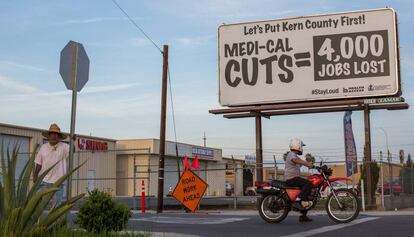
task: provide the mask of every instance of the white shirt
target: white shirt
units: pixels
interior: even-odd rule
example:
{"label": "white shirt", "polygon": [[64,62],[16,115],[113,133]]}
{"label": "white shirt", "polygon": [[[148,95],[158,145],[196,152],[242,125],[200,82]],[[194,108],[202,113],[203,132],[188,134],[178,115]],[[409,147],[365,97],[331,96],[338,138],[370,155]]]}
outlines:
{"label": "white shirt", "polygon": [[291,179],[295,177],[300,177],[300,167],[303,165],[293,162],[293,159],[300,159],[298,155],[297,154],[293,152],[289,152],[286,159],[285,166],[285,180]]}
{"label": "white shirt", "polygon": [[43,182],[50,183],[54,183],[60,178],[66,174],[66,162],[69,155],[69,145],[63,142],[59,142],[54,146],[50,145],[50,143],[43,144],[40,149],[35,159],[35,163],[42,166],[41,170],[39,175],[51,167],[55,164],[57,165],[44,177]]}

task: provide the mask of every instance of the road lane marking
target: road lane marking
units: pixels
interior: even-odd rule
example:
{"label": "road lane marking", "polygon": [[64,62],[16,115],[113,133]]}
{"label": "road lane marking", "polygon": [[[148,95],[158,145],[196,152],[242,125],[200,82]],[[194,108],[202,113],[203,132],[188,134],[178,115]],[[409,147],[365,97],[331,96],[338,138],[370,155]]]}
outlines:
{"label": "road lane marking", "polygon": [[330,231],[336,230],[348,227],[366,222],[378,219],[381,217],[366,217],[368,218],[363,218],[355,220],[349,223],[343,224],[332,225],[330,226],[325,226],[320,228],[314,229],[307,231],[297,233],[289,235],[281,236],[284,237],[305,237],[323,233]]}
{"label": "road lane marking", "polygon": [[248,219],[250,218],[196,218],[191,218],[171,217],[143,217],[139,218],[131,218],[128,220],[133,221],[141,221],[158,223],[167,224],[202,224],[206,225],[217,224],[225,224],[239,221],[243,221]]}

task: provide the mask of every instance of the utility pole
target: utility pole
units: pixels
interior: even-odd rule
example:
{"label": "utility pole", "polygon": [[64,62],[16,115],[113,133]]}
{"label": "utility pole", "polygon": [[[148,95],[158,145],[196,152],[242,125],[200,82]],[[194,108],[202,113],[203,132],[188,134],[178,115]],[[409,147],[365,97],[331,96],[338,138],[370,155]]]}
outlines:
{"label": "utility pole", "polygon": [[207,137],[206,139],[206,134],[204,131],[203,139],[204,143],[204,147],[206,147],[206,143]]}
{"label": "utility pole", "polygon": [[168,45],[163,45],[163,64],[162,81],[161,104],[161,110],[160,133],[159,156],[158,184],[157,203],[157,213],[161,213],[163,210],[163,200],[164,178],[164,171],[165,149],[165,144],[166,124],[166,120],[167,98],[167,87],[168,65]]}

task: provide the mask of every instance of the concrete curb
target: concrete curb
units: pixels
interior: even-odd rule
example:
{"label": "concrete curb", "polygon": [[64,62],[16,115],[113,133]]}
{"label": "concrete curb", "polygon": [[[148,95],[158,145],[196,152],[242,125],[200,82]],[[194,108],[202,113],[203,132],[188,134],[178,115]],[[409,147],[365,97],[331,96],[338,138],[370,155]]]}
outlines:
{"label": "concrete curb", "polygon": [[[185,213],[184,211],[180,211],[164,211],[161,215],[178,215],[176,214],[185,215],[208,215],[215,216],[213,215],[222,216],[255,216],[259,213],[255,210],[209,210],[201,211],[194,213]],[[372,211],[360,212],[360,215],[375,216],[393,216],[414,215],[414,211],[406,211],[402,210],[400,211]],[[310,211],[308,215],[319,216],[327,215],[326,211]],[[148,211],[143,215],[148,214],[156,214],[156,211]],[[288,215],[299,215],[299,213],[291,211]],[[131,211],[135,214],[141,214],[141,211]]]}

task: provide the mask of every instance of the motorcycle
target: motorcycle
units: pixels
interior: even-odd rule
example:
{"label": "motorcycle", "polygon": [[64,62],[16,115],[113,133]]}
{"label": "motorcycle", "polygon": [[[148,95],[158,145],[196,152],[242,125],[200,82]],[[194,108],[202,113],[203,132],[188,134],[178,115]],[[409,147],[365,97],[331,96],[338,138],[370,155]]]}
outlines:
{"label": "motorcycle", "polygon": [[351,190],[343,188],[339,189],[334,189],[331,183],[341,180],[344,181],[351,181],[351,179],[338,177],[330,178],[332,174],[332,170],[325,165],[315,168],[319,173],[308,176],[307,179],[312,183],[313,187],[309,197],[309,201],[306,202],[298,201],[297,198],[301,192],[301,189],[297,187],[290,187],[283,181],[277,180],[273,180],[266,182],[256,182],[257,192],[261,197],[259,198],[257,207],[261,218],[270,223],[278,223],[284,220],[290,211],[306,211],[314,208],[321,197],[320,193],[329,188],[331,192],[330,193],[326,200],[325,208],[329,217],[336,223],[348,223],[355,219],[359,214],[361,205],[356,193]]}

